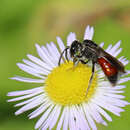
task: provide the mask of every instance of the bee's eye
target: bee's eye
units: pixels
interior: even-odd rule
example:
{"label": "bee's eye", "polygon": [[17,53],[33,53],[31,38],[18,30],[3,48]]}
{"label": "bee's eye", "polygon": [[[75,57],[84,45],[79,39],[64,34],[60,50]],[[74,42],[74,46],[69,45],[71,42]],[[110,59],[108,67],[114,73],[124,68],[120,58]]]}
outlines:
{"label": "bee's eye", "polygon": [[77,41],[74,41],[71,45],[70,51],[71,57],[77,55],[81,54],[80,53],[79,51],[81,47],[80,43],[81,45],[81,43]]}

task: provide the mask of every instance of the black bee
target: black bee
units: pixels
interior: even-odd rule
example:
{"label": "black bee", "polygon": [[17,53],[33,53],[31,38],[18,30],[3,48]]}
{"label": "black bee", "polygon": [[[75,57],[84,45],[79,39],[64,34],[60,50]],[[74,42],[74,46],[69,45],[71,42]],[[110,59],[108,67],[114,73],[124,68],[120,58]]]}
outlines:
{"label": "black bee", "polygon": [[61,54],[58,65],[60,65],[61,59],[65,51],[65,56],[68,62],[67,51],[69,48],[69,52],[75,66],[80,62],[84,64],[86,64],[90,61],[92,61],[92,74],[89,81],[89,87],[88,85],[87,91],[87,93],[89,89],[94,75],[95,69],[95,64],[99,64],[107,78],[112,85],[113,86],[115,86],[118,80],[118,76],[119,78],[121,74],[125,73],[125,70],[123,64],[114,57],[106,52],[94,42],[86,39],[86,40],[83,41],[83,43],[80,43],[80,42],[76,40],[72,42],[71,46],[65,48],[63,52]]}

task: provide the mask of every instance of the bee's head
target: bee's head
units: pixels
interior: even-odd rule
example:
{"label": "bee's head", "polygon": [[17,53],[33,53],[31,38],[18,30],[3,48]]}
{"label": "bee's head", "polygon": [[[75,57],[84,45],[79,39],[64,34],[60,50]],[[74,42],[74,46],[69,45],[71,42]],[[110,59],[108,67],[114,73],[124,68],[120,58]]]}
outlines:
{"label": "bee's head", "polygon": [[79,41],[75,40],[76,41],[73,41],[70,47],[70,56],[73,57],[80,56],[81,55],[82,45]]}

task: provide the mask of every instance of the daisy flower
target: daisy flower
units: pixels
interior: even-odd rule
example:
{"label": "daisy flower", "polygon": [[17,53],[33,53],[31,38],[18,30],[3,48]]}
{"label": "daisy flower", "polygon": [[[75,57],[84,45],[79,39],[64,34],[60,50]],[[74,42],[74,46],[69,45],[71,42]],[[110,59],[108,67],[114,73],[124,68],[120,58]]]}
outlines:
{"label": "daisy flower", "polygon": [[[125,92],[122,89],[126,87],[121,83],[127,82],[130,78],[130,77],[126,77],[130,71],[129,71],[123,76],[120,79],[115,87],[112,87],[108,80],[106,80],[104,73],[98,65],[96,67],[96,71],[90,88],[86,97],[86,92],[91,74],[91,64],[86,65],[79,63],[73,70],[73,64],[72,60],[69,55],[69,62],[64,62],[65,56],[63,54],[60,67],[58,64],[60,54],[65,48],[64,44],[60,37],[57,37],[58,49],[53,42],[44,46],[40,46],[36,43],[36,47],[39,58],[36,57],[29,54],[27,56],[29,60],[23,59],[23,63],[17,63],[17,66],[22,70],[37,78],[32,78],[17,76],[10,79],[24,82],[33,83],[40,83],[39,87],[27,90],[10,92],[9,91],[8,96],[15,96],[17,97],[8,100],[8,102],[21,101],[14,106],[17,107],[22,106],[19,110],[15,112],[15,115],[18,115],[22,113],[31,109],[36,108],[33,112],[29,114],[29,119],[32,119],[36,117],[42,115],[35,125],[35,129],[44,130],[51,129],[55,127],[58,130],[69,130],[91,130],[89,129],[97,130],[96,122],[102,124],[106,126],[108,121],[112,121],[112,119],[106,111],[109,111],[115,115],[120,116],[120,112],[125,110],[121,108],[129,104],[128,102],[124,100],[124,96],[121,94]],[[121,40],[113,46],[109,45],[105,52],[107,52],[115,57],[123,50],[120,47]],[[94,32],[93,27],[88,26],[85,31],[84,38],[85,39],[93,40],[92,39]],[[67,46],[70,46],[73,41],[76,40],[76,34],[71,32],[67,38]],[[122,56],[118,60],[122,62],[124,66],[128,64],[128,60]],[[103,47],[104,43],[100,43],[100,47]]]}

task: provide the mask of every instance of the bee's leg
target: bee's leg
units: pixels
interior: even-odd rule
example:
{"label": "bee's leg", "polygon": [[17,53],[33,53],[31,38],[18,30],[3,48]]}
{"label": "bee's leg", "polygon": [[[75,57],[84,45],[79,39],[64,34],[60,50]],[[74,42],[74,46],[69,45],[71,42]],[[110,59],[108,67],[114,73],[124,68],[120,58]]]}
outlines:
{"label": "bee's leg", "polygon": [[78,65],[79,61],[76,57],[74,58],[73,59],[73,66],[76,67]]}
{"label": "bee's leg", "polygon": [[92,82],[95,70],[95,62],[93,62],[92,65],[92,74],[89,81],[88,87],[86,92],[86,96],[87,94]]}
{"label": "bee's leg", "polygon": [[69,61],[67,54],[67,50],[69,49],[68,47],[65,51],[65,57],[67,61],[68,63]]}
{"label": "bee's leg", "polygon": [[63,51],[60,56],[58,63],[58,66],[60,66],[62,57],[64,52],[65,51]]}
{"label": "bee's leg", "polygon": [[75,56],[73,59],[73,67],[68,69],[69,70],[73,70],[74,71],[79,62],[79,61]]}
{"label": "bee's leg", "polygon": [[64,49],[61,54],[59,60],[58,64],[60,67],[61,60],[63,56],[64,52],[66,52],[66,53],[65,56],[66,54],[65,58],[66,56],[68,61],[67,53],[67,49],[69,49],[69,47],[68,47]]}
{"label": "bee's leg", "polygon": [[87,64],[90,60],[85,61],[81,60],[79,61],[83,64]]}

